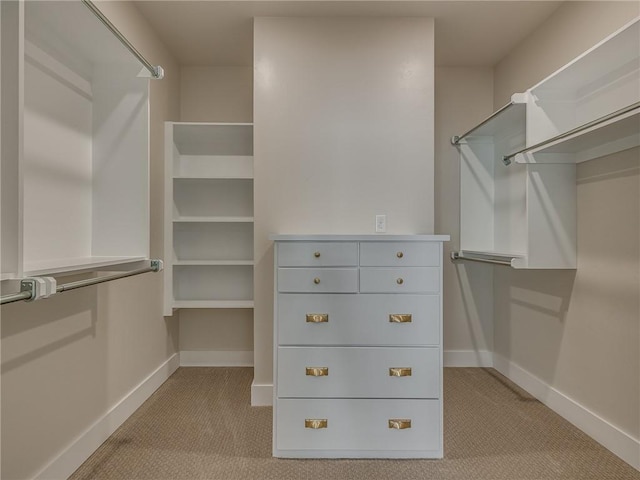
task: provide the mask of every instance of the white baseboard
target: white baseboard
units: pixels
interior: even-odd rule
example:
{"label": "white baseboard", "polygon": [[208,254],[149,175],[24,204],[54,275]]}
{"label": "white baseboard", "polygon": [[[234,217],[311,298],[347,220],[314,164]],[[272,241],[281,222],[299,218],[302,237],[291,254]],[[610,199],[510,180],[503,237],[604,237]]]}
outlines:
{"label": "white baseboard", "polygon": [[472,350],[445,350],[443,356],[444,367],[493,367],[493,354],[491,351],[483,350],[478,351]]}
{"label": "white baseboard", "polygon": [[253,351],[226,351],[218,350],[216,351],[180,351],[180,366],[185,367],[253,367]]}
{"label": "white baseboard", "polygon": [[519,366],[500,355],[494,353],[494,368],[535,397],[547,406],[580,429],[636,469],[640,471],[640,440],[634,438],[575,401],[544,382]]}
{"label": "white baseboard", "polygon": [[273,405],[273,384],[257,384],[254,379],[251,388],[251,406],[269,406]]}
{"label": "white baseboard", "polygon": [[128,393],[103,416],[78,437],[33,478],[45,480],[66,479],[128,418],[160,387],[179,366],[180,362],[179,354],[174,354],[138,385]]}

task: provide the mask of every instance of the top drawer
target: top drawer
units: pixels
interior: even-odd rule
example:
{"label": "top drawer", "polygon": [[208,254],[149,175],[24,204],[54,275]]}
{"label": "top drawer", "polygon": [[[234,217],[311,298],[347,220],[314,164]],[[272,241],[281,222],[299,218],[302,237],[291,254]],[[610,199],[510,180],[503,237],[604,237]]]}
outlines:
{"label": "top drawer", "polygon": [[339,266],[358,266],[358,244],[355,242],[280,242],[278,245],[278,266],[288,267],[305,266],[316,266],[320,267]]}
{"label": "top drawer", "polygon": [[364,242],[360,244],[360,265],[365,266],[440,266],[440,243],[422,242]]}

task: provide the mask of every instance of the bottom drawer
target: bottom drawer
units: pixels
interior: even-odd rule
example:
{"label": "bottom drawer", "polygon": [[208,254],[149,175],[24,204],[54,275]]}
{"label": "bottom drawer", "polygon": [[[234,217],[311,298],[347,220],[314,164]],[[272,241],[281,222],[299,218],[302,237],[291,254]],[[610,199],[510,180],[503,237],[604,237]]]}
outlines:
{"label": "bottom drawer", "polygon": [[278,399],[276,409],[274,456],[285,457],[322,457],[345,458],[349,457],[408,458],[442,458],[441,412],[439,400],[345,399]]}

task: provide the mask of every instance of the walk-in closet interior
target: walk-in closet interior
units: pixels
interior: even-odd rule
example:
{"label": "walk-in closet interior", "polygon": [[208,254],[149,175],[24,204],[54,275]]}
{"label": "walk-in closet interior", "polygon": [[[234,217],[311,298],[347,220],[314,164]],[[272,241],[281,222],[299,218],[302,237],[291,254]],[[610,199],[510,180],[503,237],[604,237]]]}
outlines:
{"label": "walk-in closet interior", "polygon": [[0,79],[1,479],[255,478],[640,479],[640,1],[169,1],[0,0]]}

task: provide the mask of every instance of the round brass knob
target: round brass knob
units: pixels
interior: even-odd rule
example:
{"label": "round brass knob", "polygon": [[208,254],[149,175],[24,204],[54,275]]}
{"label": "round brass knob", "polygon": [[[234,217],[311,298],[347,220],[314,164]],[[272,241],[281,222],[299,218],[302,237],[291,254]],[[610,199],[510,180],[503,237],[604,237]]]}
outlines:
{"label": "round brass knob", "polygon": [[320,282],[320,278],[317,277],[313,279],[314,283],[315,284],[319,284]]}
{"label": "round brass knob", "polygon": [[404,281],[403,280],[402,278],[398,278],[397,280],[397,284],[402,285]]}
{"label": "round brass knob", "polygon": [[321,255],[321,253],[316,251],[314,254],[314,257],[319,258]]}
{"label": "round brass knob", "polygon": [[401,252],[397,252],[397,257],[399,258],[403,258],[403,252],[399,251]]}

